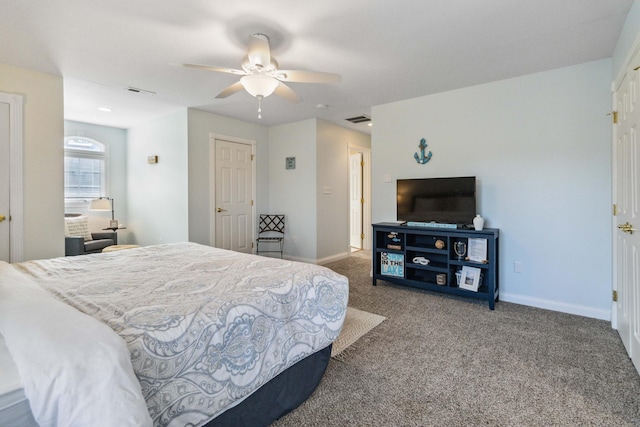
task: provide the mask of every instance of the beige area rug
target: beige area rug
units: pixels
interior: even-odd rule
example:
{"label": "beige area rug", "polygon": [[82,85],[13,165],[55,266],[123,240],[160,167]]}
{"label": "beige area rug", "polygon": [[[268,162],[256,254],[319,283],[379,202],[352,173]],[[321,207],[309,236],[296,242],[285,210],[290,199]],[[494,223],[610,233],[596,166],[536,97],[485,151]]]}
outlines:
{"label": "beige area rug", "polygon": [[386,319],[386,317],[356,309],[351,307],[347,307],[347,311],[344,323],[342,329],[338,338],[334,341],[332,349],[331,357],[336,357],[346,349]]}

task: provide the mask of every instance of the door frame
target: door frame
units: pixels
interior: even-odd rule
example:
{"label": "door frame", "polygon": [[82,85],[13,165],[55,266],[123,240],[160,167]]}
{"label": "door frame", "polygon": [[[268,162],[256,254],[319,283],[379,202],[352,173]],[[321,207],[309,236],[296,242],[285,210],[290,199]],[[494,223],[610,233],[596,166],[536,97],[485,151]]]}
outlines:
{"label": "door frame", "polygon": [[[209,210],[208,214],[209,224],[209,245],[216,248],[216,223],[215,219],[216,201],[216,140],[224,140],[229,142],[250,145],[252,158],[252,180],[251,184],[252,188],[251,192],[252,202],[252,216],[251,239],[254,243],[256,235],[256,185],[257,181],[256,176],[256,141],[222,134],[210,133],[209,136]],[[255,253],[255,247],[252,247],[252,253]]]}
{"label": "door frame", "polygon": [[10,262],[20,262],[24,260],[24,222],[23,197],[23,96],[19,95],[0,92],[0,102],[9,104],[9,142],[10,162],[9,187],[10,191],[9,200],[9,227]]}
{"label": "door frame", "polygon": [[[617,104],[616,93],[626,74],[632,60],[640,48],[640,32],[636,37],[625,57],[619,72],[611,84],[611,111],[616,113]],[[612,119],[611,130],[611,194],[612,211],[618,202],[617,197],[617,150],[616,146],[617,136],[617,127]],[[617,267],[618,259],[616,233],[618,232],[616,215],[612,213],[611,219],[612,267],[612,292],[618,292],[618,274]],[[611,299],[611,324],[613,329],[617,330],[618,326],[617,317],[618,317],[617,302]]]}
{"label": "door frame", "polygon": [[[614,206],[617,206],[617,176],[618,172],[617,163],[617,127],[612,119],[611,148],[611,193],[612,213],[611,217],[612,271],[612,294],[618,290],[618,257],[616,233],[617,220],[614,211],[613,213]],[[618,86],[621,82],[625,74],[623,73],[621,79],[611,82],[611,87],[612,93],[611,97],[612,107],[611,112],[616,111],[617,105],[617,99],[616,94]],[[613,329],[618,330],[617,313],[617,303],[612,297],[611,302],[611,325]]]}
{"label": "door frame", "polygon": [[[349,240],[350,252],[355,248],[362,250],[364,245],[364,226],[363,222],[364,210],[363,172],[364,164],[364,157],[362,151],[358,150],[349,151],[349,157]],[[358,199],[357,203],[358,207],[359,215],[358,221],[359,225],[359,230],[357,230],[357,245],[354,245],[354,237],[353,216],[354,196],[353,192],[354,188],[354,177],[356,168],[353,168],[353,159],[356,155],[358,160],[357,173],[357,177],[355,180],[359,182],[358,195]]]}
{"label": "door frame", "polygon": [[[361,152],[364,165],[362,169],[362,197],[364,198],[364,202],[362,206],[362,229],[365,237],[362,241],[362,250],[371,250],[372,244],[371,205],[371,149],[367,147],[352,144],[348,144],[347,151],[347,160],[352,151]],[[350,212],[350,208],[348,203],[347,210],[347,214],[346,218],[349,218]],[[346,184],[350,186],[350,182]]]}
{"label": "door frame", "polygon": [[[613,119],[612,130],[612,200],[613,204],[612,227],[612,258],[613,262],[612,289],[619,298],[613,298],[612,307],[612,326],[618,331],[624,347],[637,371],[640,372],[640,340],[637,327],[640,321],[640,307],[638,303],[640,296],[640,286],[638,274],[639,263],[637,250],[638,246],[638,236],[631,237],[631,230],[616,230],[624,220],[627,225],[632,220],[637,227],[638,215],[637,186],[640,167],[636,162],[637,156],[637,131],[634,131],[638,122],[638,90],[640,73],[637,66],[640,59],[640,46],[636,40],[622,69],[612,86]],[[621,201],[619,197],[622,193],[624,205],[618,210]],[[625,138],[623,142],[624,146],[619,148],[621,138]],[[619,182],[620,172],[624,174]],[[629,231],[630,235],[622,234]],[[617,243],[622,242],[622,247]]]}

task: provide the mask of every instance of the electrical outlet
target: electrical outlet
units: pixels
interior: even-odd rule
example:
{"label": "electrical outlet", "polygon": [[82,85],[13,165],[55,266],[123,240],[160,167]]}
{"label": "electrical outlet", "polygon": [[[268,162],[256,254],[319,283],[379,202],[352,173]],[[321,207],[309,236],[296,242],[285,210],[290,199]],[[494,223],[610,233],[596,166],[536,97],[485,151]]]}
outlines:
{"label": "electrical outlet", "polygon": [[514,272],[517,273],[522,273],[522,262],[518,261],[515,261],[514,264]]}

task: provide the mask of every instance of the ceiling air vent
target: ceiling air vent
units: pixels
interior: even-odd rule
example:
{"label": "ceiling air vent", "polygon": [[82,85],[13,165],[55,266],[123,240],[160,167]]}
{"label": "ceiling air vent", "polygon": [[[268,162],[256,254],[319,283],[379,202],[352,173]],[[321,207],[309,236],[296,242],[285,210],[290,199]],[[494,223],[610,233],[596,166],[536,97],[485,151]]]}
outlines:
{"label": "ceiling air vent", "polygon": [[156,95],[156,93],[155,92],[142,89],[133,87],[129,87],[125,89],[126,91],[134,93],[138,93],[150,95]]}
{"label": "ceiling air vent", "polygon": [[369,122],[371,121],[371,118],[365,115],[360,115],[362,116],[358,116],[345,119],[350,122],[355,124]]}

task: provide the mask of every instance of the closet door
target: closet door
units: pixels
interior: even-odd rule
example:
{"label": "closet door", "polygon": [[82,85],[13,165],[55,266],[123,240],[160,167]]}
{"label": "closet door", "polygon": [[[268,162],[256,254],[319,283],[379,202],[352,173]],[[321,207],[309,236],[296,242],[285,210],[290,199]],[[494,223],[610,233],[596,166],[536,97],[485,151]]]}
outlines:
{"label": "closet door", "polygon": [[255,227],[253,212],[253,188],[254,184],[253,171],[252,145],[217,139],[215,139],[215,181],[212,185],[215,189],[215,206],[212,205],[215,224],[215,247],[247,253],[253,253],[253,231]]}
{"label": "closet door", "polygon": [[10,106],[8,103],[0,102],[0,260],[10,262],[10,223],[9,219],[10,213],[10,138]]}
{"label": "closet door", "polygon": [[614,160],[613,171],[615,213],[614,220],[614,239],[615,278],[614,289],[617,293],[617,300],[614,310],[616,316],[617,328],[623,343],[636,368],[640,373],[640,169],[639,127],[640,123],[640,73],[637,68],[640,64],[640,54],[636,53],[614,95],[618,123],[614,127]]}
{"label": "closet door", "polygon": [[363,198],[362,159],[362,153],[357,153],[349,155],[350,191],[350,247],[358,249],[362,249],[363,231],[363,223],[362,219],[363,213]]}
{"label": "closet door", "polygon": [[23,96],[0,92],[0,220],[0,260],[15,262],[23,261],[23,158],[22,154],[23,140],[22,134],[23,124]]}

